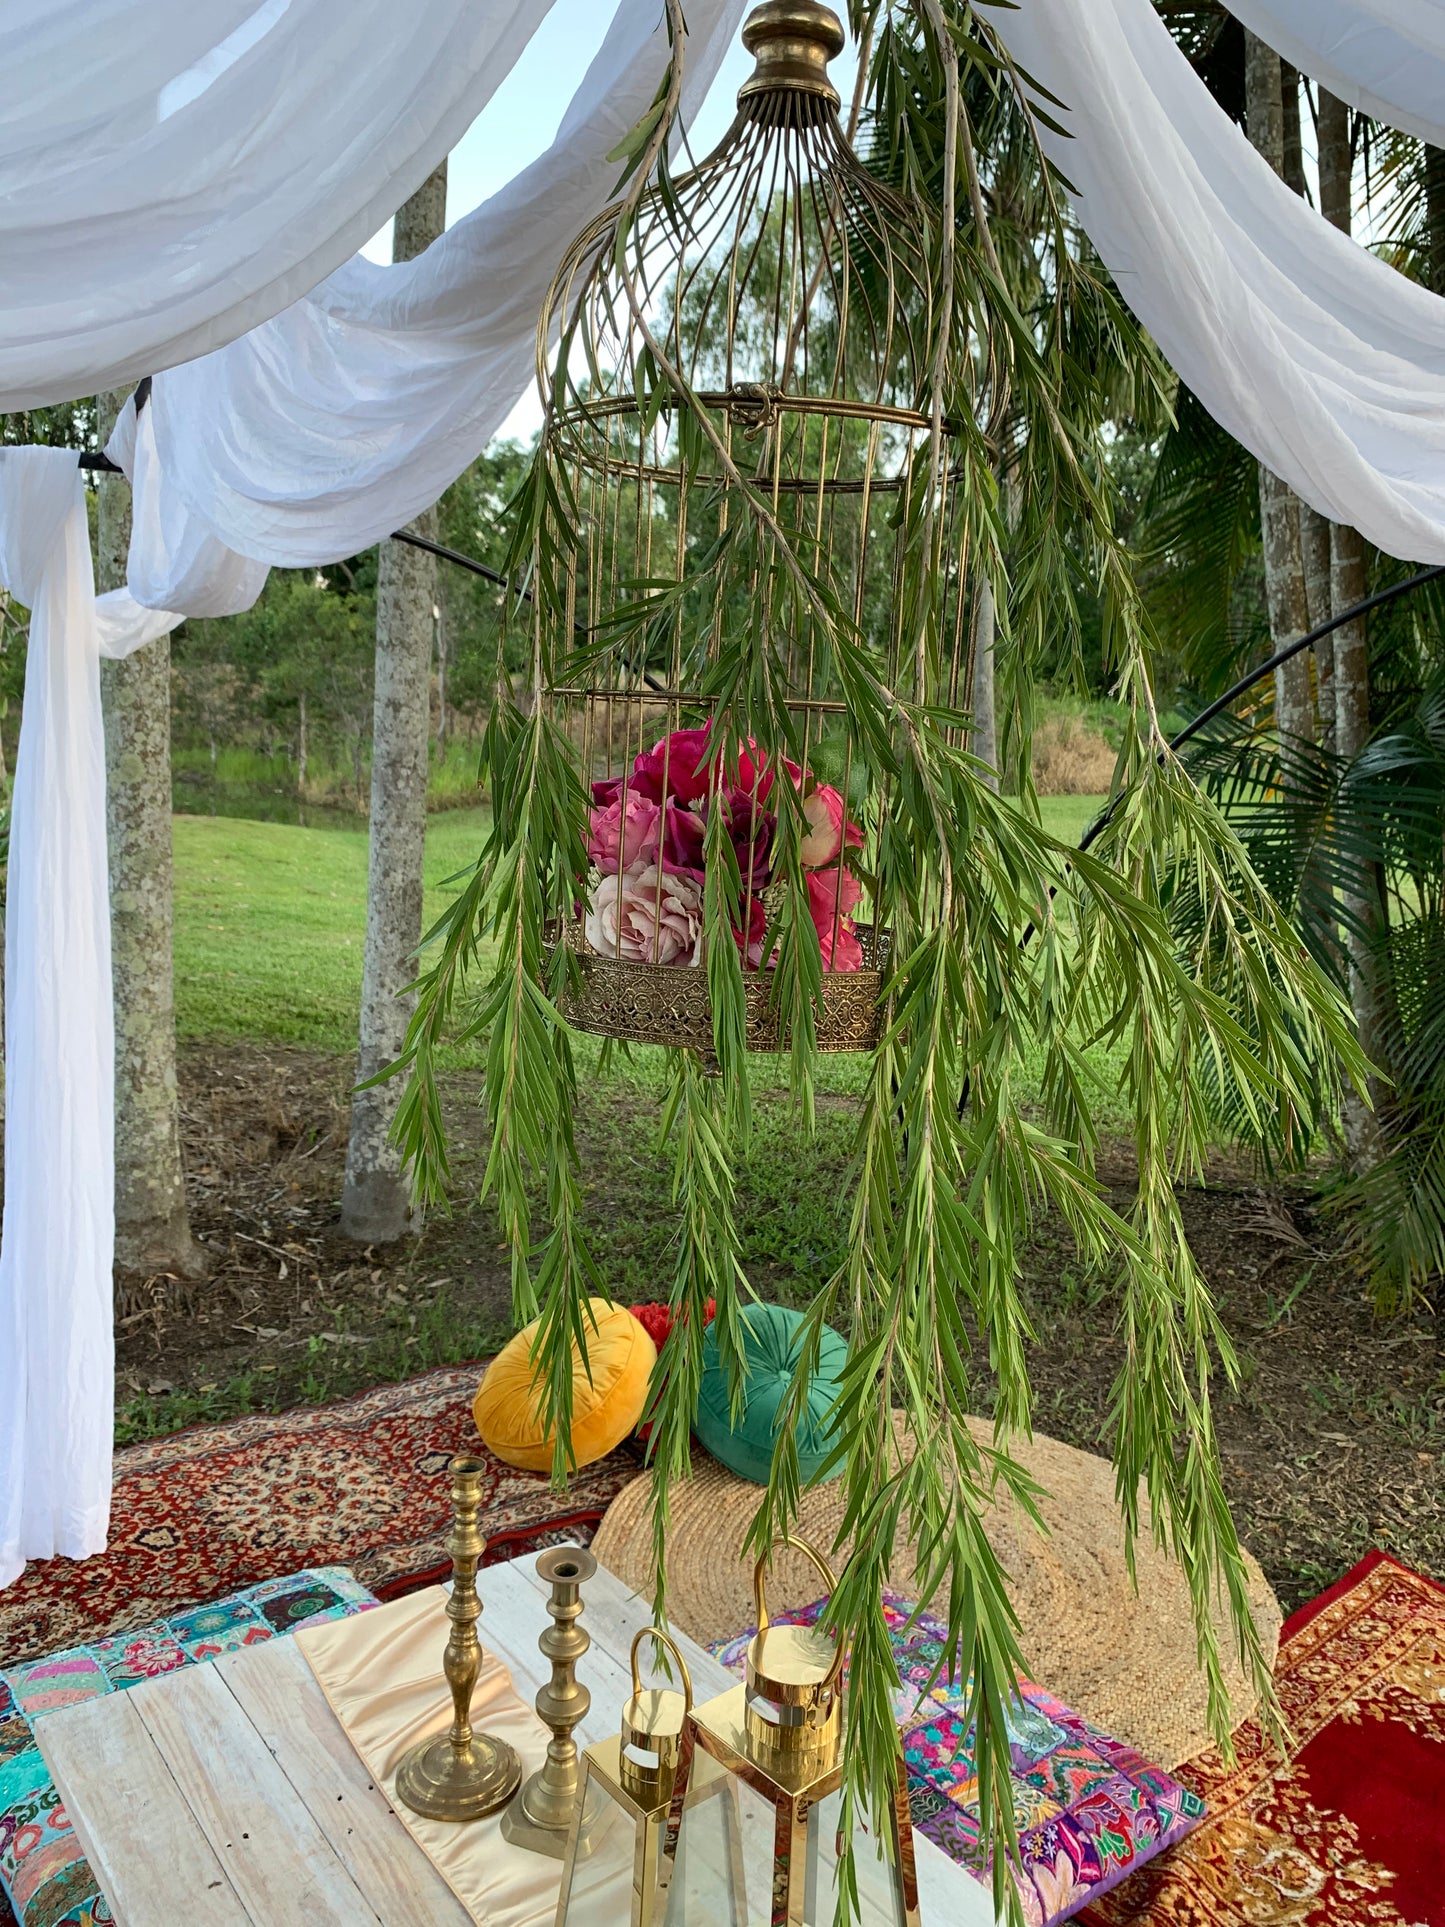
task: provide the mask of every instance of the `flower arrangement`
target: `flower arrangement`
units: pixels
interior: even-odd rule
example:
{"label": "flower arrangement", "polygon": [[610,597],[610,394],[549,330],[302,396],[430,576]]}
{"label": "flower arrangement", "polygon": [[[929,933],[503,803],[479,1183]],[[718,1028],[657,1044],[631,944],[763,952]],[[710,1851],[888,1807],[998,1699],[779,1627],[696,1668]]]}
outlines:
{"label": "flower arrangement", "polygon": [[743,887],[743,914],[734,936],[748,969],[762,969],[768,923],[762,895],[771,880],[777,812],[767,808],[779,767],[799,794],[805,830],[797,845],[825,971],[857,972],[864,963],[853,915],[863,891],[848,862],[864,839],[840,792],[786,758],[773,767],[754,745],[739,755],[733,768],[722,769],[706,727],[675,730],[635,758],[630,775],[593,783],[587,852],[598,873],[583,920],[586,940],[595,952],[629,961],[696,967],[701,961],[705,834],[711,810],[723,810]]}

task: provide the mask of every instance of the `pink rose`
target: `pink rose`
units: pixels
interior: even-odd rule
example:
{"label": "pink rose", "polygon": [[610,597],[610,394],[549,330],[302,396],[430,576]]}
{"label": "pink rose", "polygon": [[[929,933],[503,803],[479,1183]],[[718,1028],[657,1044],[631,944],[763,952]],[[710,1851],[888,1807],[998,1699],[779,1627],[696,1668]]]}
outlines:
{"label": "pink rose", "polygon": [[609,874],[628,870],[656,860],[660,814],[658,804],[630,789],[624,802],[620,795],[605,806],[591,810],[587,855],[599,869]]}
{"label": "pink rose", "polygon": [[861,888],[851,873],[834,868],[822,873],[812,872],[807,877],[810,913],[818,936],[824,970],[837,972],[856,971],[863,967],[863,954],[849,913],[861,899]]}
{"label": "pink rose", "polygon": [[820,868],[836,859],[844,839],[851,846],[860,846],[863,840],[859,826],[847,817],[842,796],[831,785],[819,785],[803,802],[803,814],[809,827],[799,846],[800,859],[806,868]]}
{"label": "pink rose", "polygon": [[841,871],[835,866],[826,872],[810,872],[806,878],[810,911],[816,928],[821,932],[826,928],[830,931],[835,919],[846,918],[861,900],[862,890],[856,878],[846,868]]}
{"label": "pink rose", "polygon": [[654,864],[631,873],[604,875],[594,890],[584,924],[586,940],[596,953],[635,962],[687,965],[696,964],[703,909],[701,887],[690,878],[663,874]]}
{"label": "pink rose", "polygon": [[861,946],[851,919],[844,918],[839,923],[836,943],[831,930],[818,933],[824,972],[856,972],[862,969],[864,961]]}

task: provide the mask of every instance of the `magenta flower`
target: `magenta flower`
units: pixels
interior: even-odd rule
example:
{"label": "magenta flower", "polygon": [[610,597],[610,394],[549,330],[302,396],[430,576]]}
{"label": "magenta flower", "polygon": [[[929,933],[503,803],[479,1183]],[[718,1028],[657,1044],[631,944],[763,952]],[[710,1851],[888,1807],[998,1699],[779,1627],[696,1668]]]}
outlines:
{"label": "magenta flower", "polygon": [[662,816],[661,868],[670,874],[691,877],[700,883],[704,875],[704,821],[695,811],[669,799],[664,806]]}
{"label": "magenta flower", "polygon": [[699,729],[674,731],[659,741],[652,750],[638,756],[634,764],[633,781],[640,792],[660,804],[666,795],[684,804],[703,797],[710,786],[711,776],[707,767],[709,727]]}

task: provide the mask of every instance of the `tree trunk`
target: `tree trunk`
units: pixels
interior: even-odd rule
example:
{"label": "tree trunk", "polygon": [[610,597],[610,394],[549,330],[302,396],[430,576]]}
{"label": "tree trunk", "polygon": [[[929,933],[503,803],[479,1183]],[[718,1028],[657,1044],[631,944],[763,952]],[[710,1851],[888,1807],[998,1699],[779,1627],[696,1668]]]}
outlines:
{"label": "tree trunk", "polygon": [[[1349,934],[1351,1000],[1362,1046],[1377,1064],[1382,1061],[1385,1032],[1377,949],[1382,929],[1382,898],[1374,874],[1361,874],[1358,891],[1350,891],[1349,908],[1364,929]],[[1370,739],[1370,698],[1366,623],[1362,619],[1337,630],[1333,637],[1336,753],[1350,761],[1359,755]],[[1345,233],[1352,230],[1353,192],[1353,149],[1349,107],[1321,87],[1318,109],[1320,199],[1322,215]],[[1339,614],[1363,600],[1367,592],[1364,538],[1349,526],[1331,525],[1331,569],[1333,613]],[[1380,1155],[1378,1117],[1353,1094],[1346,1094],[1343,1119],[1347,1154],[1356,1168],[1368,1168]]]}
{"label": "tree trunk", "polygon": [[[115,1176],[116,1262],[129,1269],[202,1277],[206,1259],[190,1233],[180,1143],[174,1017],[169,638],[160,638],[125,660],[101,664],[107,771],[107,814],[115,1023]],[[98,482],[97,585],[102,590],[124,585],[131,521],[129,488],[117,477]],[[102,398],[101,431],[105,436],[126,396],[123,392]]]}
{"label": "tree trunk", "polygon": [[308,764],[308,716],[307,693],[303,688],[298,696],[298,729],[296,766],[298,795],[304,798]]}
{"label": "tree trunk", "polygon": [[[388,539],[379,548],[368,903],[361,1006],[358,1083],[372,1077],[398,1056],[415,1001],[403,993],[415,975],[421,928],[436,562],[427,552]],[[393,1242],[421,1228],[399,1152],[389,1139],[402,1087],[394,1080],[353,1095],[341,1218],[344,1233],[366,1243]],[[395,216],[393,260],[413,259],[445,230],[446,170],[445,161]],[[429,511],[414,524],[418,532],[436,539],[436,511]]]}
{"label": "tree trunk", "polygon": [[[1300,529],[1309,627],[1313,630],[1329,620],[1333,611],[1331,579],[1331,526],[1327,518],[1302,502],[1300,506]],[[1328,752],[1337,749],[1334,636],[1329,634],[1314,645],[1314,658],[1321,743]]]}
{"label": "tree trunk", "polygon": [[[1289,487],[1261,464],[1259,472],[1260,509],[1271,634],[1275,651],[1307,632],[1309,622],[1298,498]],[[1246,110],[1249,139],[1279,175],[1286,176],[1285,110],[1280,57],[1262,41],[1246,31]],[[1276,720],[1280,734],[1313,739],[1316,728],[1308,657],[1300,654],[1275,672]],[[1296,81],[1295,122],[1298,116]]]}

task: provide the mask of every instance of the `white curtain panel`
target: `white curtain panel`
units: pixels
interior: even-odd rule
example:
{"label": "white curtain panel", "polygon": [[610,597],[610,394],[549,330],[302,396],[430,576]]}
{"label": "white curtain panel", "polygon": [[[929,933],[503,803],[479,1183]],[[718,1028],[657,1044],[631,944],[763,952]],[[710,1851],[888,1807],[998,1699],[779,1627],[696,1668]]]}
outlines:
{"label": "white curtain panel", "polygon": [[1437,145],[1445,146],[1445,0],[1229,0],[1230,11],[1249,29],[1333,94],[1369,115]]}
{"label": "white curtain panel", "polygon": [[[11,830],[7,937],[6,1184],[0,1251],[0,1586],[15,1578],[28,1558],[91,1556],[106,1545],[113,1423],[113,1050],[100,655],[126,656],[189,614],[216,615],[251,606],[273,561],[328,561],[363,548],[425,507],[481,451],[530,379],[539,302],[567,241],[603,204],[618,172],[606,156],[652,101],[667,55],[660,0],[625,0],[549,154],[416,262],[383,269],[358,260],[316,294],[227,350],[156,380],[153,407],[125,410],[111,447],[134,478],[130,589],[95,599],[83,493],[74,450],[0,449],[0,580],[32,614]],[[747,0],[692,0],[685,108],[695,109],[715,74]],[[195,515],[173,489],[158,452],[158,429],[167,433],[213,516]]]}
{"label": "white curtain panel", "polygon": [[1041,143],[1075,187],[1078,217],[1140,319],[1212,416],[1322,514],[1359,528],[1388,554],[1429,563],[1445,562],[1445,301],[1401,276],[1333,227],[1284,185],[1213,101],[1147,0],[1024,0],[1017,10],[990,8],[987,18],[1020,66],[1068,106],[1048,109],[1072,134],[1066,140],[1040,125]]}
{"label": "white curtain panel", "polygon": [[6,106],[0,126],[0,257],[5,263],[0,343],[0,412],[64,400],[124,384],[222,345],[302,297],[377,231],[459,140],[514,63],[553,0],[177,0],[9,0],[0,11],[0,70]]}
{"label": "white curtain panel", "polygon": [[112,1329],[113,1175],[113,1045],[100,654],[127,654],[174,624],[176,617],[140,608],[125,595],[95,600],[84,488],[73,449],[0,449],[0,583],[31,611],[22,732],[14,779],[6,916],[5,1198],[0,1247],[0,1586],[11,1582],[28,1558],[84,1557],[104,1549],[109,1512],[114,1380]]}

